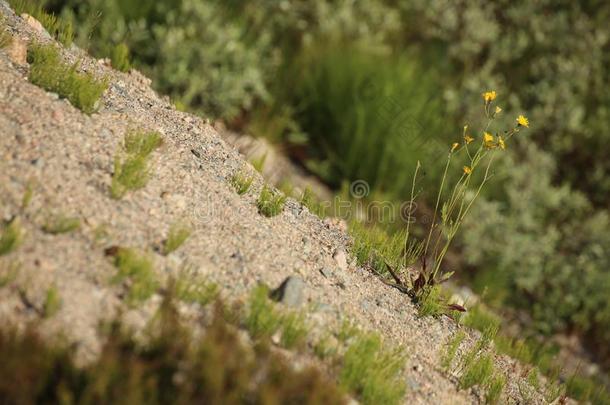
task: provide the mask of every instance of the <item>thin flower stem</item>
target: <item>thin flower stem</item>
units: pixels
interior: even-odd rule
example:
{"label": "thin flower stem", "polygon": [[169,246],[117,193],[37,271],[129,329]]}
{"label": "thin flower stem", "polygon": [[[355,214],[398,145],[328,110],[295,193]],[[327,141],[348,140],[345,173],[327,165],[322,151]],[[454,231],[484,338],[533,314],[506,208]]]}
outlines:
{"label": "thin flower stem", "polygon": [[492,154],[486,168],[484,177],[476,192],[474,196],[466,207],[466,208],[462,213],[462,204],[454,226],[452,228],[449,234],[446,242],[439,256],[435,258],[435,265],[434,270],[432,274],[432,279],[435,278],[440,268],[442,262],[454,237],[462,223],[466,215],[469,211],[472,205],[479,195],[483,187],[490,178],[489,173],[490,168],[494,158],[495,154]]}
{"label": "thin flower stem", "polygon": [[417,163],[413,179],[410,198],[409,207],[409,214],[408,212],[409,217],[407,223],[405,239],[405,261],[407,260],[406,253],[408,250],[408,246],[411,218],[411,209],[413,205],[414,201],[414,192],[416,180],[420,167],[420,163],[418,160]]}
{"label": "thin flower stem", "polygon": [[427,253],[430,241],[432,234],[434,226],[435,228],[436,217],[441,198],[444,185],[446,179],[449,166],[451,159],[451,153],[450,153],[447,160],[442,179],[438,194],[434,212],[433,217],[430,228],[423,254],[425,258]]}

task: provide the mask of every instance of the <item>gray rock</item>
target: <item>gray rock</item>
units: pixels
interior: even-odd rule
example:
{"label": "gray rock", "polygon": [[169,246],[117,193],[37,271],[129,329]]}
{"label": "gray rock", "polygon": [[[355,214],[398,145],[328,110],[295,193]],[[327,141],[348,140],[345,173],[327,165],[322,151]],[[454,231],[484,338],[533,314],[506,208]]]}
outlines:
{"label": "gray rock", "polygon": [[365,299],[363,299],[360,303],[360,307],[361,307],[363,311],[367,311],[367,312],[371,310],[372,309],[372,305],[370,301]]}
{"label": "gray rock", "polygon": [[294,307],[298,307],[302,305],[304,298],[304,290],[306,286],[305,282],[300,277],[294,276],[290,276],[284,280],[279,287],[271,292],[270,297],[274,300],[282,303],[287,306]]}
{"label": "gray rock", "polygon": [[333,275],[332,269],[325,267],[321,269],[320,268],[320,272],[324,277],[328,278],[331,278]]}
{"label": "gray rock", "polygon": [[348,267],[347,262],[347,256],[344,250],[340,249],[338,249],[334,252],[333,256],[340,270],[347,270]]}

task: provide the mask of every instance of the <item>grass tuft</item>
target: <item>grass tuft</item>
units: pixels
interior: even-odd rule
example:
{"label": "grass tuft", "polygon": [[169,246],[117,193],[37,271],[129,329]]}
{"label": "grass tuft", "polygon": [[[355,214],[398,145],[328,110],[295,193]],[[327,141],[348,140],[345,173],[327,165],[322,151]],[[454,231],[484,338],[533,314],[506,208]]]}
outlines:
{"label": "grass tuft", "polygon": [[277,215],[282,212],[286,200],[286,196],[282,194],[274,192],[272,190],[269,186],[265,185],[262,190],[258,199],[257,204],[258,209],[261,214],[267,217],[272,217]]}
{"label": "grass tuft", "polygon": [[377,334],[370,333],[366,334],[360,334],[348,348],[344,356],[339,379],[340,385],[358,396],[363,404],[397,404],[402,401],[405,390],[405,385],[401,378],[405,361],[404,356],[400,350],[389,351],[384,349],[381,338]]}
{"label": "grass tuft", "polygon": [[445,350],[441,360],[441,365],[445,370],[449,370],[455,358],[457,351],[467,335],[461,330],[456,333],[453,337],[448,343]]}
{"label": "grass tuft", "polygon": [[287,313],[280,320],[282,333],[281,336],[281,345],[288,349],[300,349],[305,345],[308,329],[303,313]]}
{"label": "grass tuft", "polygon": [[493,359],[491,353],[485,353],[474,358],[473,360],[466,364],[463,374],[459,377],[459,385],[461,389],[467,389],[475,385],[484,386],[490,379],[494,371]]}
{"label": "grass tuft", "polygon": [[0,263],[0,288],[7,286],[11,283],[16,279],[20,269],[20,263],[12,261],[14,262]]}
{"label": "grass tuft", "polygon": [[147,256],[130,249],[120,247],[115,257],[114,263],[118,271],[112,281],[115,283],[119,283],[127,281],[129,290],[127,300],[131,304],[135,304],[144,301],[152,296],[157,290],[159,285],[154,274],[152,260]]}
{"label": "grass tuft", "polygon": [[335,344],[333,344],[332,337],[329,335],[325,335],[319,339],[313,347],[314,353],[319,359],[323,360],[335,355],[337,352],[337,348]]}
{"label": "grass tuft", "polygon": [[325,212],[325,208],[323,204],[319,201],[317,197],[309,187],[306,187],[301,196],[300,201],[302,205],[308,208],[310,212],[316,215],[321,218],[323,218],[326,216]]}
{"label": "grass tuft", "polygon": [[278,331],[281,325],[281,318],[270,299],[268,298],[269,292],[268,288],[263,285],[260,285],[253,289],[249,297],[247,313],[244,322],[246,327],[254,339],[269,338]]}
{"label": "grass tuft", "polygon": [[74,31],[71,21],[65,21],[58,18],[54,15],[46,12],[43,7],[44,1],[38,0],[8,0],[8,2],[18,16],[19,15],[26,13],[38,20],[51,36],[60,41],[63,45],[68,46],[72,44],[74,36]]}
{"label": "grass tuft", "polygon": [[122,72],[128,72],[131,67],[129,56],[129,50],[128,46],[124,43],[120,43],[115,46],[112,50],[111,57],[111,62],[113,67],[118,70]]}
{"label": "grass tuft", "polygon": [[123,150],[115,155],[114,166],[114,172],[110,190],[112,198],[116,199],[120,199],[129,191],[137,190],[145,187],[150,177],[149,158],[150,154],[163,143],[162,139],[159,133],[153,131],[149,132],[138,130],[129,130],[125,135]]}
{"label": "grass tuft", "polygon": [[126,153],[143,157],[147,157],[155,150],[163,144],[163,140],[161,136],[158,132],[152,131],[137,130],[131,129],[126,132],[124,139],[124,149]]}
{"label": "grass tuft", "polygon": [[0,256],[2,256],[12,252],[21,244],[23,237],[23,233],[20,226],[19,220],[16,218],[11,221],[3,225],[0,229]]}
{"label": "grass tuft", "polygon": [[442,293],[441,287],[437,285],[429,286],[420,292],[418,298],[419,302],[418,311],[420,317],[431,316],[435,317],[441,315],[446,312],[447,308],[446,301]]}
{"label": "grass tuft", "polygon": [[480,331],[484,331],[490,327],[498,329],[501,323],[501,319],[495,314],[488,310],[483,306],[484,305],[479,304],[469,309],[469,310],[466,314],[462,319],[462,323],[467,326]]}
{"label": "grass tuft", "polygon": [[29,47],[28,58],[31,65],[29,77],[30,82],[43,88],[48,91],[57,93],[60,97],[68,99],[75,107],[88,114],[95,112],[98,107],[100,98],[108,86],[108,79],[97,80],[92,73],[78,73],[78,62],[71,66],[64,64],[61,60],[59,49],[52,45],[35,44]]}
{"label": "grass tuft", "polygon": [[4,16],[0,15],[0,49],[3,49],[11,45],[12,41],[12,36],[6,30],[6,24],[4,18]]}
{"label": "grass tuft", "polygon": [[168,235],[164,243],[163,250],[163,254],[167,255],[176,250],[189,238],[192,232],[191,227],[183,224],[177,223],[171,226],[169,230]]}
{"label": "grass tuft", "polygon": [[340,342],[345,343],[361,334],[361,330],[356,323],[347,319],[344,319],[338,332],[337,336]]}
{"label": "grass tuft", "polygon": [[43,307],[43,314],[45,318],[49,318],[55,315],[60,309],[62,304],[62,300],[60,296],[59,291],[56,286],[52,286],[47,290]]}
{"label": "grass tuft", "polygon": [[406,264],[403,258],[406,232],[398,231],[391,236],[379,226],[369,226],[357,221],[352,221],[349,228],[352,237],[354,241],[352,252],[360,266],[367,265],[371,266],[377,274],[387,274],[386,262],[391,265],[397,268],[403,265],[411,265],[415,260],[414,256],[406,258]]}
{"label": "grass tuft", "polygon": [[249,175],[244,172],[237,172],[231,179],[231,183],[234,188],[239,195],[242,195],[248,192],[252,184],[254,177]]}
{"label": "grass tuft", "polygon": [[31,180],[27,182],[24,193],[22,197],[21,206],[21,210],[23,211],[27,209],[33,197],[35,184],[34,181],[35,180]]}
{"label": "grass tuft", "polygon": [[318,405],[347,403],[344,395],[332,380],[311,366],[296,368],[281,355],[244,341],[236,330],[223,319],[221,311],[215,311],[210,325],[200,334],[185,326],[185,322],[171,305],[164,304],[156,317],[155,328],[149,328],[143,342],[142,336],[127,329],[117,319],[101,331],[104,336],[99,353],[87,366],[79,367],[75,361],[75,352],[61,339],[43,340],[33,325],[20,334],[15,327],[4,325],[0,328],[0,396],[4,403],[19,404],[98,403],[102,404],[123,403],[194,404],[199,403],[222,404],[301,404]]}
{"label": "grass tuft", "polygon": [[256,171],[262,174],[265,164],[267,156],[267,153],[264,154],[256,158],[252,158],[250,162]]}
{"label": "grass tuft", "polygon": [[506,384],[506,376],[499,374],[493,376],[489,382],[486,393],[485,398],[487,404],[497,404],[499,401],[503,391]]}
{"label": "grass tuft", "polygon": [[54,234],[59,234],[71,232],[76,230],[80,228],[80,219],[73,217],[68,217],[62,214],[55,215],[51,215],[43,225],[42,230],[47,233]]}
{"label": "grass tuft", "polygon": [[203,307],[207,305],[217,298],[219,292],[216,284],[208,282],[206,278],[192,271],[183,270],[173,284],[173,291],[176,298],[187,303],[196,303]]}

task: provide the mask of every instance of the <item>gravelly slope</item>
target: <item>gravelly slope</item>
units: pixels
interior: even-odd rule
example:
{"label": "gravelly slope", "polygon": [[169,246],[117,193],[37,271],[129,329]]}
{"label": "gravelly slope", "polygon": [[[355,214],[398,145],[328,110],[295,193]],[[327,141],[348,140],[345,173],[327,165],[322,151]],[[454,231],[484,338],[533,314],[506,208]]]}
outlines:
{"label": "gravelly slope", "polygon": [[[385,335],[389,344],[403,344],[409,357],[406,375],[409,390],[404,403],[443,403],[452,404],[480,402],[477,392],[457,390],[455,378],[440,372],[438,356],[443,345],[456,330],[449,319],[418,319],[416,309],[406,296],[380,282],[368,272],[351,263],[343,270],[332,256],[336,251],[349,251],[349,239],[335,222],[320,220],[294,200],[289,200],[282,215],[269,219],[258,214],[255,202],[263,180],[257,175],[252,191],[239,197],[229,183],[232,175],[243,167],[253,168],[202,119],[175,110],[171,104],[151,91],[149,80],[137,73],[125,74],[115,72],[75,48],[63,54],[67,61],[82,60],[82,69],[110,77],[110,85],[103,97],[99,112],[88,117],[67,102],[27,82],[27,66],[15,66],[0,50],[0,218],[6,220],[18,215],[27,233],[21,248],[2,258],[0,264],[22,263],[16,281],[0,290],[0,323],[36,321],[51,335],[61,331],[77,344],[82,359],[94,357],[99,344],[98,323],[124,309],[131,324],[142,326],[158,306],[160,295],[152,298],[138,308],[128,309],[124,302],[125,288],[109,283],[116,271],[104,253],[104,248],[115,244],[149,251],[155,262],[155,270],[161,280],[187,265],[221,285],[224,298],[241,299],[259,281],[274,287],[289,275],[300,275],[307,285],[305,296],[312,309],[308,317],[315,326],[312,335],[350,318]],[[161,132],[165,144],[153,154],[153,174],[148,186],[117,201],[110,198],[109,191],[115,153],[127,128],[147,128]],[[176,220],[188,220],[196,231],[179,250],[166,257],[154,252]],[[68,234],[48,235],[40,228],[52,212],[81,218],[81,229]],[[44,38],[0,3],[0,10],[15,33],[26,40]],[[47,289],[55,284],[64,302],[58,314],[47,319],[40,316]],[[519,374],[520,367],[509,359],[497,358],[510,377]],[[19,209],[27,186],[32,185],[33,199],[25,211]],[[507,390],[511,403],[520,401],[513,377]],[[332,275],[327,278],[319,271],[327,267]],[[100,229],[105,229],[109,235],[99,239]]]}

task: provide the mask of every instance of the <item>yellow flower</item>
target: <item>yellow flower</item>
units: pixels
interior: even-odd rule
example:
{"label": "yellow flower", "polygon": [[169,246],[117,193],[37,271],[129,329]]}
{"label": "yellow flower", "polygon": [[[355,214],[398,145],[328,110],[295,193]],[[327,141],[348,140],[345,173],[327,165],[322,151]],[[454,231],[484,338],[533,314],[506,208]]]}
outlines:
{"label": "yellow flower", "polygon": [[465,135],[464,138],[464,139],[466,143],[467,144],[472,143],[470,142],[474,141],[474,138],[469,135]]}
{"label": "yellow flower", "polygon": [[472,173],[472,169],[468,166],[464,166],[463,169],[464,174],[468,175]]}
{"label": "yellow flower", "polygon": [[488,103],[496,99],[497,93],[496,95],[496,91],[492,90],[484,93],[482,93],[482,95],[484,99],[485,102]]}
{"label": "yellow flower", "polygon": [[506,147],[505,142],[500,135],[498,138],[498,144],[500,147],[500,148],[504,150]]}
{"label": "yellow flower", "polygon": [[496,146],[495,144],[493,135],[487,132],[484,132],[483,140],[484,142],[484,146],[487,148],[493,148]]}
{"label": "yellow flower", "polygon": [[498,106],[496,106],[495,111],[496,116],[498,114],[502,111],[502,110],[503,109]]}
{"label": "yellow flower", "polygon": [[451,152],[455,151],[459,146],[459,143],[453,143],[452,145]]}
{"label": "yellow flower", "polygon": [[518,124],[518,126],[523,126],[527,128],[529,127],[529,122],[528,120],[525,116],[521,115],[520,114],[516,120]]}

